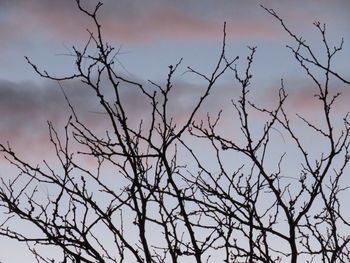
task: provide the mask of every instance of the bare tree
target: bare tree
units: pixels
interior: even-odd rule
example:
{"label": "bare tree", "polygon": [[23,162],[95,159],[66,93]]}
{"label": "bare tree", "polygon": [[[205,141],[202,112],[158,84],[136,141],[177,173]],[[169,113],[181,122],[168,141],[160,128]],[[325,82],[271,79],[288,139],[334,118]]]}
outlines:
{"label": "bare tree", "polygon": [[[349,163],[349,138],[350,126],[347,115],[342,118],[344,126],[335,125],[338,116],[331,114],[340,94],[331,91],[331,78],[346,84],[350,83],[332,69],[332,62],[343,46],[330,47],[326,37],[326,27],[315,22],[325,49],[324,57],[318,58],[311,46],[293,33],[273,10],[262,7],[279,21],[296,45],[287,46],[315,85],[316,99],[321,103],[317,114],[323,117],[324,124],[316,123],[301,115],[297,115],[314,136],[318,136],[328,146],[322,153],[315,153],[313,148],[295,128],[285,104],[288,96],[282,79],[275,108],[266,108],[253,100],[250,93],[254,58],[256,47],[250,47],[246,67],[240,71],[236,65],[239,57],[228,58],[226,50],[226,27],[223,28],[223,40],[218,60],[211,73],[206,75],[189,66],[186,71],[206,80],[206,85],[184,120],[179,121],[171,115],[171,93],[177,90],[172,77],[181,65],[181,61],[170,67],[165,84],[161,85],[151,81],[146,85],[125,77],[114,68],[118,51],[104,41],[98,15],[101,3],[92,11],[87,10],[76,0],[79,9],[94,21],[95,29],[89,32],[89,39],[82,49],[73,47],[76,69],[75,74],[59,78],[41,70],[27,58],[28,62],[40,76],[60,83],[74,79],[80,80],[83,85],[93,91],[109,126],[103,135],[97,133],[80,119],[63,88],[62,90],[72,114],[63,130],[63,136],[48,122],[50,138],[61,168],[52,167],[47,161],[35,166],[21,159],[9,145],[0,144],[0,149],[7,160],[19,170],[18,176],[7,182],[2,179],[0,190],[0,207],[7,217],[0,225],[0,234],[26,243],[38,262],[198,262],[350,262],[350,217],[344,211],[344,196],[349,190],[343,178]],[[208,114],[204,121],[196,116],[224,73],[231,73],[240,92],[238,97],[231,99],[236,118],[230,119],[240,128],[241,138],[230,136],[220,128],[224,113]],[[134,88],[148,103],[147,116],[134,125],[123,99],[124,88]],[[205,144],[216,167],[207,164],[201,153],[193,149],[193,141]],[[294,161],[300,163],[292,171],[287,167],[285,159],[292,146],[299,155]],[[283,137],[287,151],[279,156],[274,151],[276,134]],[[80,156],[87,156],[95,162],[95,169],[86,168],[80,161]],[[262,115],[265,123],[257,130],[254,114]],[[48,257],[43,250],[46,246],[55,247],[57,252]],[[19,221],[33,228],[28,233],[17,228]],[[105,84],[113,93],[113,98],[106,96]],[[315,69],[322,71],[323,75],[314,73]],[[41,189],[48,189],[50,194],[46,194]]]}

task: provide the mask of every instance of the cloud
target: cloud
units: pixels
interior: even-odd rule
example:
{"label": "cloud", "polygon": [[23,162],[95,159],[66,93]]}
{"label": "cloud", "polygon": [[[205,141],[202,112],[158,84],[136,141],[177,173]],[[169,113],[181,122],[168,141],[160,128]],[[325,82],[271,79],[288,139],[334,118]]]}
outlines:
{"label": "cloud", "polygon": [[[100,17],[103,30],[109,39],[116,40],[122,43],[140,43],[156,41],[163,39],[192,38],[218,38],[221,34],[223,21],[227,20],[229,24],[229,34],[235,38],[251,36],[261,36],[270,37],[278,33],[271,25],[271,20],[266,18],[266,14],[253,0],[245,4],[235,1],[224,1],[220,4],[213,5],[209,0],[200,3],[191,1],[187,2],[181,1],[174,3],[176,1],[147,1],[135,3],[123,0],[124,1],[106,1],[102,8]],[[7,36],[6,42],[10,43],[19,36],[27,38],[43,34],[56,37],[60,39],[86,39],[86,33],[85,28],[93,26],[90,20],[80,12],[72,0],[53,1],[43,0],[34,0],[24,1],[5,1],[3,13],[8,12],[1,24],[0,33]],[[82,1],[83,4],[93,8],[95,1]]]}
{"label": "cloud", "polygon": [[[193,39],[198,38],[216,38],[221,36],[222,27],[223,21],[217,21],[195,14],[188,13],[183,10],[164,5],[160,5],[150,10],[144,11],[133,10],[128,13],[113,14],[109,13],[104,14],[102,9],[101,14],[100,21],[103,26],[102,31],[106,35],[106,39],[114,40],[123,43],[140,44],[162,40],[170,39],[189,38]],[[50,12],[44,8],[30,8],[27,12],[13,20],[9,19],[8,23],[4,25],[2,31],[10,36],[13,28],[17,28],[18,31],[25,35],[35,34],[40,32],[62,39],[75,39],[79,38],[85,40],[87,37],[86,28],[94,30],[94,26],[88,18],[77,11],[54,9]],[[237,37],[259,33],[259,35],[264,34],[269,31],[265,29],[260,30],[253,26],[248,25],[247,27],[240,26],[231,33]],[[240,24],[245,23],[241,20]]]}
{"label": "cloud", "polygon": [[[53,149],[49,142],[47,120],[52,121],[57,130],[62,134],[63,128],[71,113],[60,89],[56,82],[46,81],[39,85],[33,82],[11,82],[1,80],[0,85],[0,125],[1,143],[10,142],[14,150],[23,156],[27,156],[35,160],[50,156]],[[210,95],[197,113],[196,119],[206,121],[208,111],[214,119],[221,108],[225,111],[220,125],[222,132],[231,136],[238,132],[239,120],[231,103],[231,99],[238,101],[240,94],[239,84],[218,83],[213,89]],[[79,117],[92,131],[103,132],[110,128],[107,116],[99,105],[98,99],[90,89],[77,81],[62,82],[64,88]],[[187,121],[190,113],[205,90],[205,85],[187,83],[185,78],[174,82],[174,87],[170,94],[168,116],[173,117],[178,127]],[[296,81],[295,85],[287,83],[286,90],[289,95],[285,105],[291,118],[295,118],[296,112],[317,121],[322,119],[318,113],[322,110],[322,106],[314,96],[317,91],[315,87],[308,85],[302,85]],[[133,86],[121,84],[120,96],[128,114],[128,120],[131,127],[137,127],[142,118],[146,127],[149,123],[150,115],[150,104],[138,89]],[[277,102],[278,88],[265,88],[254,91],[252,86],[249,95],[257,105],[273,109]],[[341,118],[348,109],[348,101],[350,101],[350,88],[339,85],[334,85],[330,93],[344,92],[334,107],[334,118]],[[113,103],[113,92],[105,78],[102,83],[104,95],[109,101]],[[153,89],[151,84],[135,79],[144,85],[146,89]],[[251,119],[262,117],[257,114],[250,114]]]}
{"label": "cloud", "polygon": [[[47,121],[51,121],[61,134],[71,113],[58,84],[53,81],[44,81],[40,84],[33,82],[13,82],[0,80],[0,124],[1,144],[9,141],[15,151],[25,155],[42,157],[47,155],[52,147],[49,142]],[[110,125],[108,118],[99,104],[99,100],[91,89],[77,80],[73,81],[60,82],[76,111],[81,121],[91,127],[91,131],[102,132],[109,129]],[[184,80],[174,82],[174,89],[170,92],[168,118],[173,118],[178,127],[186,121],[205,89],[205,85],[190,84]],[[120,96],[128,116],[128,122],[131,127],[137,128],[142,118],[147,127],[151,114],[150,102],[135,86],[120,84]],[[217,86],[196,116],[200,119],[205,119],[207,111],[218,112],[225,102],[229,105],[229,100],[225,88]],[[112,88],[107,79],[102,79],[103,93],[112,106],[114,97]],[[149,83],[135,79],[146,87],[146,89],[155,90],[154,86]],[[163,103],[160,96],[159,103]]]}
{"label": "cloud", "polygon": [[[21,151],[28,152],[36,151],[40,153],[47,150],[48,144],[48,132],[47,121],[52,121],[55,127],[62,132],[63,127],[67,121],[69,116],[72,114],[57,83],[53,81],[45,81],[40,85],[33,82],[22,82],[18,83],[8,81],[0,80],[0,125],[1,143],[8,141]],[[91,89],[83,85],[79,80],[73,81],[61,82],[67,95],[81,121],[96,131],[100,131],[108,129],[108,118],[99,104],[99,100]],[[137,126],[141,118],[148,118],[150,111],[146,112],[149,107],[150,103],[136,88],[129,85],[121,85],[121,90],[120,95],[127,112],[130,125]],[[186,90],[180,88],[178,93],[174,93],[173,101],[174,101],[171,113],[175,116],[187,111],[190,106],[184,102],[184,96],[191,97],[190,84]],[[103,91],[107,99],[113,104],[113,91],[108,84],[106,79],[103,83]]]}
{"label": "cloud", "polygon": [[[56,83],[44,82],[44,85],[38,85],[32,82],[25,82],[17,83],[2,80],[0,83],[0,125],[1,143],[8,141],[16,148],[18,148],[25,153],[32,152],[42,153],[47,151],[48,139],[48,130],[47,121],[52,121],[59,126],[63,126],[68,119],[69,113],[65,100]],[[91,98],[83,93],[79,87],[68,91],[72,100],[84,105],[88,105]],[[85,110],[90,107],[85,106]]]}
{"label": "cloud", "polygon": [[[284,104],[284,108],[286,112],[291,119],[297,118],[296,113],[316,123],[325,123],[324,114],[324,106],[322,101],[318,98],[319,90],[317,86],[311,81],[305,78],[295,79],[292,81],[285,81],[285,89],[287,96],[287,98]],[[329,82],[328,99],[329,102],[335,95],[340,94],[335,100],[331,109],[331,117],[333,121],[338,123],[342,121],[345,116],[349,111],[350,91],[350,86],[335,80]],[[278,92],[279,86],[271,87],[271,86],[264,89],[264,91],[261,95],[259,101],[260,105],[256,104],[260,106],[269,107],[269,105],[277,105],[278,101]]]}
{"label": "cloud", "polygon": [[[243,1],[231,0],[214,1],[209,0],[197,1],[192,0],[186,1],[154,0],[136,1],[120,0],[116,1],[106,0],[99,13],[105,40],[133,48],[133,44],[144,47],[159,43],[169,45],[169,49],[176,47],[177,40],[201,44],[220,40],[222,36],[223,21],[227,21],[227,37],[236,42],[254,39],[252,44],[260,44],[260,40],[274,41],[288,38],[287,34],[281,29],[280,25],[259,6],[260,2],[269,7],[274,8],[297,33],[309,40],[311,35],[305,28],[312,29],[311,22],[319,19],[332,25],[331,32],[339,30],[350,33],[348,20],[343,13],[350,8],[346,0],[336,0],[337,4],[331,4],[325,0],[302,2],[297,0],[292,3],[288,1],[264,0],[259,2],[254,0]],[[40,47],[49,54],[49,47],[62,43],[67,46],[80,45],[88,39],[86,28],[95,28],[90,19],[79,11],[74,0],[62,0],[58,1],[42,0],[26,0],[7,1],[1,0],[0,5],[0,33],[3,37],[0,43],[0,60],[7,60],[16,57],[19,64],[18,54],[40,52]],[[97,1],[93,0],[82,1],[84,6],[92,9]]]}

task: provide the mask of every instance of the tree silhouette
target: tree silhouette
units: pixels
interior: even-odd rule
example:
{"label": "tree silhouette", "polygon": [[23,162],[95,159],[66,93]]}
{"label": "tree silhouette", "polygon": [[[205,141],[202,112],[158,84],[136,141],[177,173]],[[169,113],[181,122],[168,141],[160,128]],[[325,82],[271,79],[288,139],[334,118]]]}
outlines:
{"label": "tree silhouette", "polygon": [[[62,89],[71,113],[61,136],[52,123],[48,123],[50,139],[61,167],[53,167],[48,163],[33,165],[21,159],[9,145],[0,144],[0,149],[8,161],[19,170],[18,176],[7,182],[2,179],[0,190],[0,205],[6,214],[6,220],[0,223],[0,234],[26,243],[38,262],[148,262],[292,262],[350,262],[350,217],[346,212],[344,195],[350,193],[344,181],[349,160],[349,139],[350,125],[347,115],[342,117],[343,126],[335,125],[339,120],[332,110],[341,94],[331,91],[331,80],[335,79],[345,84],[350,83],[332,68],[333,57],[342,50],[343,42],[338,46],[330,47],[326,37],[326,27],[315,22],[325,49],[324,57],[319,57],[310,45],[293,33],[273,10],[261,7],[279,21],[296,45],[288,47],[315,86],[315,99],[319,101],[318,116],[323,118],[323,123],[316,123],[301,115],[297,115],[309,132],[327,146],[323,152],[314,154],[314,148],[294,125],[291,115],[285,107],[288,96],[282,79],[275,107],[265,108],[251,98],[252,69],[257,48],[250,46],[245,68],[241,71],[236,65],[240,57],[228,58],[226,50],[226,25],[223,29],[223,40],[218,60],[211,73],[206,75],[189,66],[187,72],[203,79],[207,84],[182,121],[171,115],[172,92],[177,90],[172,78],[182,62],[169,66],[165,86],[151,81],[146,85],[124,76],[115,70],[117,51],[104,40],[98,17],[101,2],[91,12],[76,1],[79,9],[95,23],[95,30],[89,31],[89,39],[82,49],[74,48],[76,72],[69,76],[56,77],[40,69],[26,57],[28,62],[39,75],[60,82],[76,79],[93,92],[103,111],[107,126],[104,134],[98,134],[80,119],[68,96]],[[232,108],[235,113],[234,123],[239,127],[240,137],[234,136],[221,128],[224,112],[208,113],[205,120],[196,117],[224,73],[231,73],[240,91],[238,98],[232,98]],[[125,88],[136,90],[141,98],[148,102],[147,116],[134,125],[123,99]],[[277,133],[286,142],[286,152],[280,155],[273,151]],[[299,165],[290,170],[285,160],[290,148],[297,153],[295,160]],[[202,143],[210,154],[212,163],[208,164],[202,153],[192,147],[197,143]],[[82,155],[94,160],[94,169],[88,168],[79,161]],[[58,252],[49,257],[43,252],[47,246],[56,248]],[[26,232],[17,227],[19,222],[30,225],[34,231]],[[265,123],[256,128],[255,115],[259,115]],[[113,91],[113,98],[106,95],[104,84]],[[50,194],[46,194],[42,189],[48,189]],[[313,72],[322,71],[321,75]]]}

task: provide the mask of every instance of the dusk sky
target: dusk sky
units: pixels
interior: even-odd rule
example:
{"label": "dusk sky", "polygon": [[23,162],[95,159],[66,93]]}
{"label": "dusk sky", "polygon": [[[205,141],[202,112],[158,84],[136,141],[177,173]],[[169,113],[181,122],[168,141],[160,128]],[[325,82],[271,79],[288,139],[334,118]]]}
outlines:
{"label": "dusk sky", "polygon": [[[167,76],[168,66],[183,58],[183,63],[176,75],[179,90],[174,99],[178,107],[174,112],[179,116],[191,106],[191,96],[195,96],[202,82],[185,74],[187,66],[191,66],[201,72],[208,73],[212,70],[219,55],[222,38],[223,23],[227,21],[227,44],[229,52],[233,57],[238,55],[244,59],[249,53],[247,46],[257,46],[257,52],[252,72],[254,77],[252,85],[264,104],[274,103],[272,95],[279,87],[281,77],[285,80],[286,89],[290,96],[289,107],[309,113],[314,111],[313,95],[315,91],[291,53],[285,46],[289,44],[294,45],[293,41],[277,21],[259,5],[274,9],[291,29],[317,50],[323,50],[320,35],[312,24],[315,20],[326,24],[329,38],[333,45],[338,45],[344,36],[344,49],[337,59],[335,67],[341,75],[348,79],[350,75],[350,0],[344,0],[260,0],[105,0],[99,14],[105,40],[115,45],[120,51],[116,68],[121,74],[144,83],[149,79],[163,84]],[[64,76],[74,72],[74,58],[68,55],[72,52],[72,46],[82,47],[88,38],[87,28],[92,28],[91,21],[79,11],[74,0],[0,0],[0,139],[2,143],[10,142],[14,150],[31,159],[38,162],[49,155],[47,120],[51,120],[58,126],[66,121],[69,113],[58,83],[40,78],[23,58],[26,56],[41,69],[46,69],[51,75]],[[96,125],[100,124],[100,119],[96,115],[97,107],[93,97],[77,81],[61,82],[72,102],[85,119]],[[216,109],[227,96],[231,83],[230,76],[225,77],[218,85],[221,89],[205,106],[207,110]],[[341,112],[349,111],[350,88],[341,83],[335,82],[334,91],[344,92],[336,108]],[[126,95],[126,99],[135,115],[142,111],[142,103],[131,93]],[[84,6],[94,7],[97,1],[93,0],[81,0]],[[5,173],[5,165],[2,158],[0,164],[0,176],[12,176]],[[0,262],[18,262],[8,260],[9,253],[0,254]]]}
{"label": "dusk sky", "polygon": [[[324,0],[294,1],[256,0],[242,1],[209,1],[156,0],[138,1],[120,0],[116,1],[106,0],[99,14],[105,39],[121,49],[118,59],[121,73],[141,81],[165,81],[168,66],[177,62],[183,56],[183,67],[178,70],[179,80],[183,84],[199,85],[186,76],[181,76],[189,65],[205,73],[210,72],[220,51],[223,23],[227,21],[228,48],[232,56],[240,55],[243,59],[248,53],[247,45],[258,47],[253,71],[257,91],[278,88],[280,78],[284,78],[291,94],[297,89],[296,98],[305,98],[301,93],[313,94],[304,82],[305,75],[284,45],[293,43],[277,21],[261,8],[260,4],[273,9],[283,17],[292,30],[317,48],[321,47],[319,35],[312,23],[318,21],[327,24],[329,37],[335,45],[340,42],[341,36],[345,38],[344,50],[337,62],[337,67],[343,75],[349,74],[348,60],[350,51],[350,19],[348,15],[350,10],[350,2],[346,0],[328,1]],[[79,11],[74,0],[51,1],[47,0],[0,0],[0,59],[1,63],[0,78],[0,110],[2,114],[0,121],[1,140],[9,140],[15,145],[36,151],[31,146],[47,137],[46,120],[60,121],[64,116],[66,106],[57,84],[40,78],[26,62],[23,56],[28,56],[38,67],[58,76],[74,72],[74,58],[66,55],[72,53],[72,46],[81,47],[89,37],[85,29],[92,26],[91,21]],[[75,85],[67,92],[72,92],[72,97],[86,110],[90,110],[86,100],[92,99]],[[94,7],[96,0],[81,1],[84,5]],[[295,101],[295,104],[307,106],[309,102]],[[230,83],[229,77],[226,84]]]}

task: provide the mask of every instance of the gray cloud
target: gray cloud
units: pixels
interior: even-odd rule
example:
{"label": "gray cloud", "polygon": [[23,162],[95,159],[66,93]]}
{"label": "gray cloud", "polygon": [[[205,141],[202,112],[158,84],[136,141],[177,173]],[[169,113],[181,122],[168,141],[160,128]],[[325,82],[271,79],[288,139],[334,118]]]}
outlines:
{"label": "gray cloud", "polygon": [[[57,84],[53,82],[45,82],[41,86],[31,82],[16,83],[7,81],[0,81],[0,127],[1,141],[3,142],[8,140],[13,141],[27,142],[32,139],[39,138],[47,134],[47,128],[46,121],[50,120],[58,124],[62,124],[69,115],[67,105],[61,92]],[[67,92],[74,103],[78,102],[81,106],[82,110],[88,110],[92,100],[89,94],[84,93],[80,87],[71,86]]]}
{"label": "gray cloud", "polygon": [[[63,127],[71,113],[58,84],[53,81],[45,81],[40,85],[33,82],[22,82],[18,83],[8,81],[0,80],[0,140],[2,144],[8,141],[17,149],[22,152],[45,151],[49,145],[48,138],[48,134],[47,121],[52,121],[57,128],[62,132]],[[99,100],[90,89],[78,81],[71,81],[61,82],[66,93],[71,103],[74,107],[80,119],[85,123],[93,130],[100,131],[108,129],[108,123],[107,116],[99,105]],[[174,88],[170,95],[169,117],[174,117],[175,121],[182,123],[188,118],[190,112],[194,107],[198,99],[203,93],[205,86],[190,84],[181,80],[174,83]],[[120,93],[123,104],[128,114],[128,119],[131,126],[136,127],[143,118],[146,124],[150,117],[150,101],[134,86],[121,84]],[[229,102],[227,94],[221,87],[217,87],[208,101],[198,113],[199,118],[204,118],[207,111],[217,110],[224,105],[223,101]],[[106,78],[102,84],[105,97],[112,103],[114,99],[112,90]],[[148,89],[152,90],[155,88],[149,83],[140,81]]]}
{"label": "gray cloud", "polygon": [[[18,83],[0,80],[0,139],[2,143],[8,141],[21,153],[41,154],[49,148],[48,131],[46,121],[50,120],[61,131],[71,113],[57,83],[46,81],[39,85],[32,82],[26,82]],[[78,81],[61,82],[80,119],[93,130],[100,131],[108,129],[108,120],[102,109],[98,104],[98,100],[92,91]],[[187,120],[190,113],[205,89],[205,85],[187,83],[184,78],[174,82],[174,88],[170,95],[169,117],[174,117],[175,121],[180,124]],[[219,83],[212,91],[209,97],[198,112],[197,119],[206,119],[207,112],[215,116],[220,109],[224,109],[226,118],[223,123],[225,125],[232,125],[238,121],[231,103],[231,99],[238,100],[240,89],[238,84]],[[294,83],[286,83],[287,92],[290,95],[286,103],[287,110],[291,113],[293,119],[296,113],[306,114],[314,119],[315,115],[322,107],[314,96],[317,91],[315,87],[296,82]],[[138,89],[129,85],[120,85],[122,101],[128,114],[130,125],[136,127],[141,119],[145,120],[146,126],[150,116],[150,104]],[[260,87],[252,86],[250,95],[258,106],[271,107],[277,103],[278,82],[274,89],[265,87],[262,91]],[[339,91],[344,93],[334,107],[336,115],[349,111],[348,102],[350,98],[350,90],[339,83],[330,90],[334,94]],[[113,103],[113,93],[106,79],[102,84],[106,98]],[[144,84],[146,89],[153,89],[149,83],[139,81]],[[254,114],[250,117],[254,118]]]}

